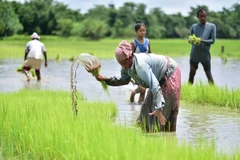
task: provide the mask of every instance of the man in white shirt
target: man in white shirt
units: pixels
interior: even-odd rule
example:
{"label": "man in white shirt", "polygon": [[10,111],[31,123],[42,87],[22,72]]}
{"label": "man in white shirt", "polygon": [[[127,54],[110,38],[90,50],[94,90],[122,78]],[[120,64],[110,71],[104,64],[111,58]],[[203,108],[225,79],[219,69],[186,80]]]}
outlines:
{"label": "man in white shirt", "polygon": [[27,77],[27,81],[31,81],[30,80],[29,70],[32,68],[36,69],[35,70],[36,76],[37,76],[37,80],[39,81],[41,80],[41,76],[40,71],[42,60],[42,55],[44,55],[45,61],[45,67],[47,67],[47,52],[44,43],[40,42],[40,37],[35,31],[31,36],[32,40],[27,43],[26,46],[25,52],[24,61],[23,71]]}

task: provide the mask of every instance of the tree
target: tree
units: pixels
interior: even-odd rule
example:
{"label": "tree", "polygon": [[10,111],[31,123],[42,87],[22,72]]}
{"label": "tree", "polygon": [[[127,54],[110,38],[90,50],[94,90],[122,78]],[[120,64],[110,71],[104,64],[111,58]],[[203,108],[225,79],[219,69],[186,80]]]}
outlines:
{"label": "tree", "polygon": [[99,39],[104,37],[108,30],[108,27],[106,23],[102,21],[100,21],[97,19],[93,19],[87,18],[89,19],[86,19],[81,22],[80,33],[80,34],[82,37],[86,37],[93,40],[99,40]]}
{"label": "tree", "polygon": [[55,20],[54,16],[51,11],[52,5],[53,0],[32,0],[30,1],[25,1],[25,3],[18,9],[19,19],[20,17],[20,22],[23,24],[24,28],[23,32],[29,34],[31,34],[36,31],[37,32],[41,34],[51,34],[52,29],[51,31],[49,28],[50,25],[52,27],[55,23],[51,20]]}
{"label": "tree", "polygon": [[71,36],[73,27],[73,21],[71,19],[67,19],[61,18],[63,19],[59,19],[57,22],[57,30],[55,32],[56,35],[60,36],[67,37]]}
{"label": "tree", "polygon": [[[173,38],[184,37],[189,33],[191,25],[198,22],[197,15],[197,9],[203,8],[207,10],[208,17],[208,21],[216,24],[217,30],[217,38],[240,38],[240,5],[236,3],[232,5],[229,9],[223,8],[223,10],[219,12],[209,11],[207,6],[203,5],[199,5],[190,8],[189,16],[183,16],[179,13],[168,15],[163,12],[160,7],[151,9],[149,15],[145,11],[147,6],[142,3],[125,2],[120,8],[116,9],[113,3],[110,3],[107,8],[103,5],[96,5],[85,14],[81,14],[79,10],[71,10],[67,5],[56,0],[26,0],[22,3],[15,1],[9,2],[5,0],[0,0],[0,36],[8,36],[16,33],[27,34],[31,34],[35,31],[41,34],[51,35],[56,34],[62,36],[81,35],[79,36],[89,37],[92,39],[97,39],[108,36],[111,37],[131,37],[135,36],[134,27],[136,20],[142,21],[147,27],[147,36],[150,38]],[[83,24],[90,26],[93,30],[91,31],[85,26]],[[100,30],[98,37],[96,30]]]}
{"label": "tree", "polygon": [[240,15],[240,4],[235,4],[232,6],[233,10],[231,13],[232,13],[232,18],[233,16],[234,21],[233,21],[228,24],[232,24],[232,29],[236,31],[237,35],[236,38],[240,38],[240,17],[239,19]]}
{"label": "tree", "polygon": [[147,19],[147,14],[145,13],[146,7],[146,5],[142,3],[141,3],[137,5],[135,13],[136,20],[139,20],[143,22],[144,23],[146,23]]}
{"label": "tree", "polygon": [[111,30],[112,35],[111,36],[115,38],[117,37],[121,37],[123,34],[124,27],[123,26],[124,23],[119,19],[117,19],[114,24],[114,25]]}
{"label": "tree", "polygon": [[162,8],[153,8],[152,10],[151,8],[149,15],[147,17],[146,23],[145,23],[147,26],[147,36],[150,38],[162,38],[166,37],[167,31],[165,26],[166,24],[166,14],[160,9]]}
{"label": "tree", "polygon": [[85,18],[90,18],[99,19],[101,21],[108,22],[109,16],[109,9],[107,8],[103,5],[95,5],[95,8],[90,9],[86,15],[85,14]]}
{"label": "tree", "polygon": [[165,37],[166,33],[166,29],[162,24],[161,26],[158,22],[158,19],[156,15],[152,14],[149,14],[147,20],[148,18],[147,23],[148,24],[150,24],[146,26],[147,30],[147,32],[146,36],[149,38],[151,38],[156,39]]}
{"label": "tree", "polygon": [[135,12],[137,8],[136,4],[131,2],[125,2],[123,6],[119,8],[118,13],[118,17],[116,18],[121,19],[119,20],[123,22],[123,23],[122,27],[128,27],[130,25],[135,24],[136,18]]}
{"label": "tree", "polygon": [[19,32],[23,29],[23,28],[20,22],[19,23],[19,18],[17,14],[15,14],[14,10],[9,2],[5,1],[0,1],[0,18],[1,16],[0,23],[0,37],[6,36],[10,36]]}
{"label": "tree", "polygon": [[181,14],[182,13],[177,13],[179,14],[175,14],[169,15],[167,17],[167,24],[166,22],[165,26],[167,29],[167,37],[173,38],[176,37],[183,37],[187,36],[186,30],[189,28],[186,28],[186,22],[184,18]]}

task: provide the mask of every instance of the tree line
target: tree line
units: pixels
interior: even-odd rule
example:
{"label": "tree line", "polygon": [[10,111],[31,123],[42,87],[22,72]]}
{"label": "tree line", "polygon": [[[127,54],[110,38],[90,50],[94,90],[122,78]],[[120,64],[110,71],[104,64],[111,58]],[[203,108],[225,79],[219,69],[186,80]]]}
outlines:
{"label": "tree line", "polygon": [[217,30],[217,38],[221,38],[236,39],[240,38],[240,5],[237,3],[232,5],[231,8],[222,8],[222,10],[217,12],[211,11],[204,5],[198,5],[195,7],[190,7],[190,11],[187,16],[183,16],[181,13],[171,14],[167,14],[159,7],[150,9],[148,13],[146,11],[147,6],[142,3],[125,2],[122,7],[116,8],[114,4],[109,4],[107,7],[103,5],[96,5],[86,13],[82,14],[80,10],[74,10],[69,8],[66,4],[53,0],[34,0],[26,1],[23,3],[12,1],[0,0],[0,37],[11,36],[15,34],[31,34],[35,31],[41,35],[54,35],[66,37],[71,36],[75,36],[84,37],[97,40],[106,37],[111,37],[115,38],[120,37],[135,37],[134,27],[136,20],[142,21],[147,26],[147,37],[152,39],[165,38],[184,38],[189,34],[191,25],[198,22],[196,15],[197,10],[204,7],[207,11],[207,21],[215,23]]}

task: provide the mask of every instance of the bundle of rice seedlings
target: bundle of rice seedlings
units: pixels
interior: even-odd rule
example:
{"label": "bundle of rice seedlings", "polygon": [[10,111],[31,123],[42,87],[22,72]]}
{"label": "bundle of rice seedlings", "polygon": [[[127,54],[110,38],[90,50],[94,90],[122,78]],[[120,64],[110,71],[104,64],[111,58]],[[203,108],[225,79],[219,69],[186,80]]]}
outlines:
{"label": "bundle of rice seedlings", "polygon": [[[24,72],[22,70],[24,65],[22,63],[22,65],[18,67],[16,71],[22,73]],[[32,74],[32,77],[36,77],[36,75],[35,70],[31,68],[29,72]]]}
{"label": "bundle of rice seedlings", "polygon": [[[72,103],[73,108],[72,108],[76,116],[78,112],[77,107],[77,98],[78,100],[76,85],[76,75],[77,69],[80,63],[89,73],[90,73],[94,76],[98,76],[100,72],[101,64],[99,60],[95,57],[94,56],[87,53],[83,53],[81,54],[75,58],[72,64],[71,69],[71,74],[70,78],[71,85]],[[102,86],[105,91],[109,94],[108,89],[108,87],[105,81],[101,81]]]}
{"label": "bundle of rice seedlings", "polygon": [[[80,55],[75,58],[74,63],[77,63],[83,65],[86,70],[94,76],[98,76],[100,73],[101,64],[99,60],[94,56],[87,53],[81,53]],[[102,86],[105,91],[108,92],[108,87],[105,81],[101,81]]]}
{"label": "bundle of rice seedlings", "polygon": [[197,38],[195,34],[192,35],[188,36],[188,41],[190,44],[199,45],[201,42],[201,40],[198,36]]}

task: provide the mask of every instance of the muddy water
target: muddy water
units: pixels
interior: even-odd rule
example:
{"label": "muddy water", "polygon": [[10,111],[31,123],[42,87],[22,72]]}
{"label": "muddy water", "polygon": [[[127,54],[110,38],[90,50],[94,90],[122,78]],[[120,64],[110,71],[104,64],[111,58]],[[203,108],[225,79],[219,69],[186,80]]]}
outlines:
{"label": "muddy water", "polygon": [[[220,151],[230,154],[240,146],[240,112],[208,106],[194,106],[181,101],[176,136],[179,142],[186,142],[195,143],[200,137],[208,141],[214,140],[216,148]],[[22,74],[15,71],[21,64],[23,60],[0,60],[0,92],[8,92],[17,91],[24,88],[27,89],[37,89],[66,90],[70,92],[70,76],[72,63],[69,61],[60,61],[62,62],[49,61],[49,67],[41,69],[42,76],[42,80],[39,84],[34,77],[30,82],[26,82],[26,77]],[[136,103],[130,103],[127,101],[130,95],[130,91],[136,87],[130,84],[122,87],[109,87],[110,96],[103,90],[100,82],[97,82],[93,76],[85,71],[83,67],[79,66],[76,77],[77,79],[76,89],[83,94],[86,100],[112,101],[116,103],[118,108],[119,113],[116,119],[118,124],[119,123],[130,126],[135,123],[135,120],[139,113],[141,106]],[[240,60],[230,60],[226,63],[221,58],[212,58],[212,71],[216,85],[221,86],[227,86],[230,88],[240,88]],[[119,75],[120,66],[117,64],[116,60],[101,60],[102,65],[101,72],[105,76]],[[186,83],[188,78],[189,65],[188,61],[188,57],[176,57],[175,59],[178,63],[182,72],[182,83]],[[202,81],[203,83],[207,83],[206,77],[201,66],[200,65],[196,75],[196,81]],[[70,103],[69,110],[72,107]]]}

